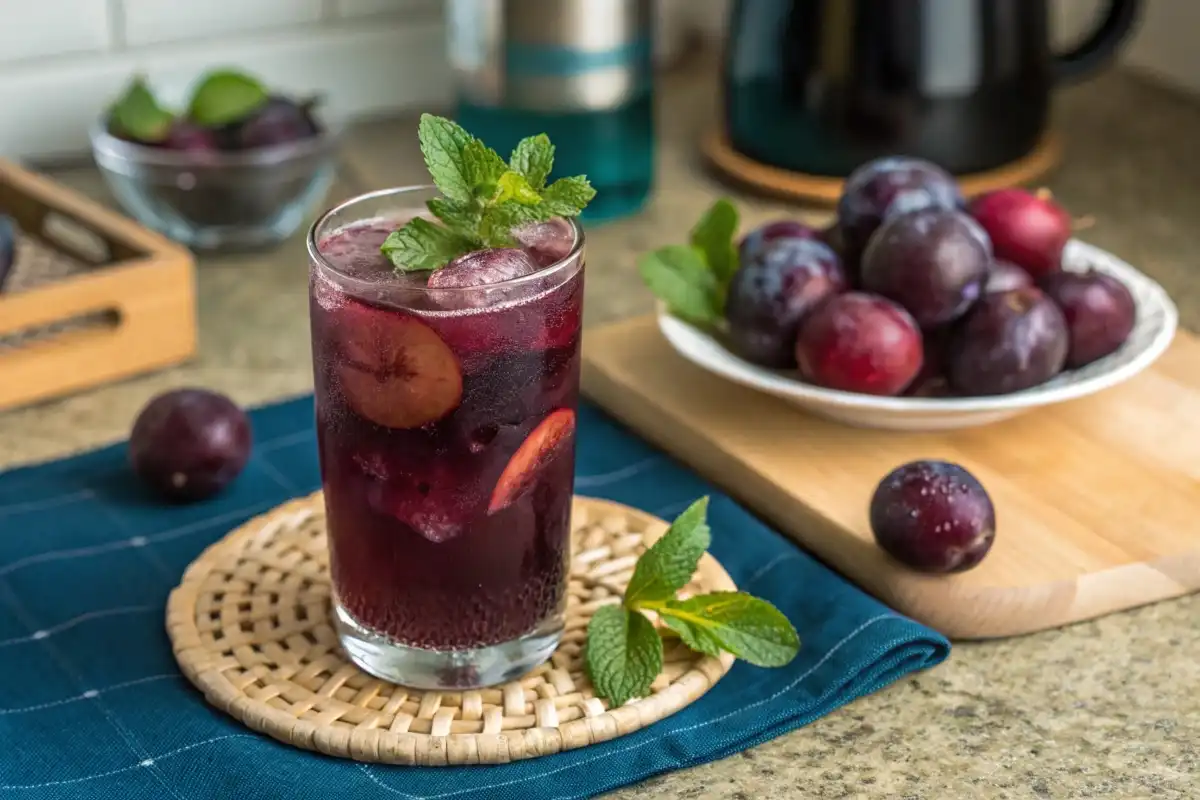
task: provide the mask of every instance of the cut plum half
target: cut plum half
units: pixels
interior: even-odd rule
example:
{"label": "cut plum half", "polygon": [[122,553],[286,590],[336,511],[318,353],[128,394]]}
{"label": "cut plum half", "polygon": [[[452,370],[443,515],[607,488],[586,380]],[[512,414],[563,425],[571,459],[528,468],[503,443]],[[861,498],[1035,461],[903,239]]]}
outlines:
{"label": "cut plum half", "polygon": [[337,370],[348,404],[362,417],[387,428],[412,429],[439,420],[458,406],[462,396],[462,374],[454,353],[433,329],[415,317],[356,304],[343,310],[342,359]]}
{"label": "cut plum half", "polygon": [[568,409],[559,409],[550,413],[526,438],[508,462],[493,491],[488,509],[489,514],[495,513],[509,506],[532,486],[540,470],[557,455],[562,445],[575,430],[575,411]]}

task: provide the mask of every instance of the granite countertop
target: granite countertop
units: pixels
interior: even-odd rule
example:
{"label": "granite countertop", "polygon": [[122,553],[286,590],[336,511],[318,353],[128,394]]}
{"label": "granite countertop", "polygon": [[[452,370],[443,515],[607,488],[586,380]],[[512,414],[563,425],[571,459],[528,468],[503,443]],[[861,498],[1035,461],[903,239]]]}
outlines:
{"label": "granite countertop", "polygon": [[[723,761],[664,776],[613,794],[618,798],[981,798],[1191,797],[1200,772],[1200,603],[1199,594],[1055,631],[1000,642],[958,645],[947,663],[859,701],[794,733]],[[1200,329],[1200,225],[1200,161],[1193,153],[1200,130],[1200,105],[1128,74],[1115,72],[1060,93],[1057,117],[1067,159],[1048,185],[1068,208],[1095,221],[1085,238],[1130,260],[1164,284],[1178,303],[1184,327]],[[200,354],[188,365],[38,406],[0,414],[0,467],[57,456],[124,437],[136,411],[155,391],[194,383],[224,391],[247,405],[310,391],[305,252],[300,234],[271,253],[199,258]],[[666,77],[660,114],[661,148],[656,196],[643,214],[590,232],[586,324],[591,325],[649,311],[652,301],[635,276],[634,254],[678,238],[718,193],[731,193],[700,168],[693,143],[715,109],[712,69],[692,63]],[[349,134],[331,202],[374,188],[420,181],[423,172],[412,117],[359,124]],[[107,202],[107,195],[92,168],[53,170],[60,180]],[[780,204],[738,196],[751,224],[786,211]]]}

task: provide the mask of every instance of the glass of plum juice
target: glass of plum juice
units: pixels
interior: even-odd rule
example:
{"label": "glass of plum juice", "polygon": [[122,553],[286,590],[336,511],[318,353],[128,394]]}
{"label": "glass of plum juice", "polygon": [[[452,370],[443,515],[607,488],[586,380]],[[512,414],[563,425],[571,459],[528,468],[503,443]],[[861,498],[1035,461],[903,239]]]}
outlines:
{"label": "glass of plum juice", "polygon": [[561,638],[566,600],[584,268],[584,232],[574,220],[558,218],[514,230],[515,245],[463,254],[436,272],[398,272],[380,250],[388,235],[412,219],[427,216],[426,202],[440,196],[434,186],[386,190],[361,196],[328,211],[309,231],[310,299],[317,435],[327,520],[336,628],[348,656],[363,669],[383,679],[417,688],[469,688],[504,682],[547,660]]}

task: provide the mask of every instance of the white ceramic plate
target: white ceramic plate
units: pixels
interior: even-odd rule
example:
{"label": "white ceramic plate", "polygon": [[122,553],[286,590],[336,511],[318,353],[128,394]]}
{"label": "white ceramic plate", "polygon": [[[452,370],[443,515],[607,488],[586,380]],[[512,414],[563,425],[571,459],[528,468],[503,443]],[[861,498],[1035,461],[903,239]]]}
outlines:
{"label": "white ceramic plate", "polygon": [[1009,395],[965,398],[881,397],[827,389],[801,382],[793,371],[773,370],[752,364],[729,351],[714,336],[669,314],[659,305],[658,322],[663,335],[682,356],[708,371],[738,383],[781,397],[811,413],[854,426],[893,430],[932,431],[978,426],[1008,418],[1030,409],[1087,396],[1126,381],[1152,364],[1168,348],[1177,328],[1177,309],[1161,286],[1129,264],[1101,249],[1073,239],[1064,253],[1064,268],[1077,272],[1092,267],[1117,277],[1130,289],[1137,307],[1137,322],[1128,340],[1117,352],[1077,370],[1065,372],[1043,385]]}

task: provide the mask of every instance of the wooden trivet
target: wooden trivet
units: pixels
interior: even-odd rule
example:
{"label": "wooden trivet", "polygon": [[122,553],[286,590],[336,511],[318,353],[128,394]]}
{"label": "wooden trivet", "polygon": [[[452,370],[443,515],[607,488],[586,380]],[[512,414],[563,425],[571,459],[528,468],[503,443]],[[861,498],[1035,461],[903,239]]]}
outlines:
{"label": "wooden trivet", "polygon": [[[606,741],[650,725],[697,700],[729,670],[733,658],[700,656],[675,642],[666,646],[665,666],[648,696],[613,709],[596,697],[583,669],[582,648],[589,617],[626,587],[638,554],[665,531],[668,524],[650,515],[612,502],[575,497],[572,514],[572,552],[566,632],[550,662],[503,686],[464,692],[411,690],[373,678],[348,661],[338,643],[330,617],[330,593],[323,499],[320,492],[288,503],[248,522],[206,550],[188,569],[167,603],[167,627],[180,668],[211,703],[255,729],[294,746],[361,761],[413,765],[495,764],[545,755]],[[735,589],[732,579],[710,555],[704,555],[694,581],[682,594]]]}
{"label": "wooden trivet", "polygon": [[[734,150],[725,132],[719,128],[713,128],[702,138],[701,151],[710,165],[726,177],[749,188],[783,199],[826,206],[835,205],[842,191],[844,179],[803,174],[760,163]],[[1014,162],[989,171],[959,176],[958,181],[965,196],[971,197],[1000,188],[1032,184],[1042,178],[1059,164],[1061,157],[1061,143],[1055,134],[1049,133],[1030,154]]]}

